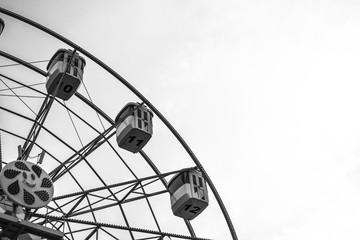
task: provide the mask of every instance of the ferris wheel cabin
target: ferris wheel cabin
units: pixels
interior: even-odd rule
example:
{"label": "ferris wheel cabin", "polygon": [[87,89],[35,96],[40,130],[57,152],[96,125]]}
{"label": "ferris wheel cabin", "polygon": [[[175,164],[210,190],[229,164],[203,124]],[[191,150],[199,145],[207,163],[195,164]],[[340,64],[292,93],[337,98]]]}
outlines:
{"label": "ferris wheel cabin", "polygon": [[64,49],[59,49],[53,56],[46,67],[48,72],[47,77],[46,88],[49,93],[61,99],[66,100],[70,99],[72,95],[76,92],[82,81],[84,68],[86,63],[84,58],[82,58],[79,54],[75,52],[73,57],[73,51]]}
{"label": "ferris wheel cabin", "polygon": [[173,213],[177,216],[187,220],[191,220],[198,216],[208,205],[209,201],[207,188],[205,180],[202,175],[199,171],[187,171],[179,173],[172,178],[169,183],[168,187],[170,194],[171,204]]}
{"label": "ferris wheel cabin", "polygon": [[152,120],[153,115],[152,111],[145,106],[138,103],[131,102],[126,105],[118,114],[115,119],[116,127],[116,135],[117,143],[119,147],[134,153],[138,152],[145,146],[152,136],[153,131],[153,127]]}

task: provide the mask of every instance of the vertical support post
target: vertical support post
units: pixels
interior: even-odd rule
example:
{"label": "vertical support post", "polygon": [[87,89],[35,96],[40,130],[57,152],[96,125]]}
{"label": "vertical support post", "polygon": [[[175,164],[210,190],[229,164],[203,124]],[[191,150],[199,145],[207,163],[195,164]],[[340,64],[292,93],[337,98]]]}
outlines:
{"label": "vertical support post", "polygon": [[38,159],[37,164],[42,164],[45,153],[44,149],[38,156]]}

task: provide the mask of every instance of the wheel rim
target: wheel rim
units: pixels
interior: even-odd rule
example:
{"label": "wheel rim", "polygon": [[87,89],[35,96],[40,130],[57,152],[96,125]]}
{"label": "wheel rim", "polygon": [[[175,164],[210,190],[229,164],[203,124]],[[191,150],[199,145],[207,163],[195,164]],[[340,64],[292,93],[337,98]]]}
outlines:
{"label": "wheel rim", "polygon": [[[174,174],[185,169],[199,169],[203,174],[221,211],[233,239],[237,239],[235,231],[229,216],[213,183],[195,155],[183,139],[166,119],[142,94],[117,73],[87,51],[56,33],[28,19],[0,7],[1,12],[31,25],[55,37],[82,54],[99,66],[118,81],[119,86],[130,92],[132,98],[148,106],[165,127],[171,132],[166,134],[178,142],[174,148],[178,150],[179,142],[183,148],[182,157],[186,160],[174,168],[168,166],[159,168],[153,159],[164,158],[154,146],[160,143],[160,139],[140,153],[135,155],[119,150],[114,142],[115,127],[113,119],[116,115],[107,113],[91,101],[84,91],[76,93],[71,101],[65,103],[55,99],[50,111],[55,112],[62,111],[62,116],[66,116],[67,120],[65,127],[74,126],[87,134],[82,134],[73,130],[70,138],[62,133],[62,126],[54,115],[50,115],[40,128],[41,133],[34,144],[33,154],[45,149],[47,158],[42,164],[54,181],[56,196],[48,207],[32,213],[32,221],[44,224],[44,218],[47,222],[46,225],[64,231],[66,239],[81,239],[85,237],[94,237],[107,236],[111,239],[122,235],[130,239],[137,239],[143,237],[162,237],[186,239],[201,239],[187,220],[180,231],[166,225],[166,220],[159,220],[157,212],[159,207],[151,199],[160,198],[156,202],[168,203],[168,207],[163,207],[169,217],[175,220],[167,225],[177,225],[182,220],[171,215],[170,207],[166,185],[167,180]],[[19,102],[15,105],[7,101],[2,102],[0,108],[7,118],[2,120],[1,129],[4,143],[11,142],[6,149],[12,149],[12,154],[4,154],[3,161],[12,161],[14,157],[17,145],[22,145],[27,139],[28,131],[23,132],[16,127],[18,122],[25,129],[29,129],[34,124],[38,109],[46,97],[46,92],[44,86],[40,85],[33,86],[29,83],[23,83],[20,76],[15,78],[12,74],[5,73],[0,75],[4,88],[13,89],[9,94]],[[45,71],[5,52],[0,52],[2,57],[21,64],[39,75],[46,76]],[[147,211],[147,217],[130,214],[131,210],[141,208]],[[49,147],[49,142],[55,142],[56,149]],[[152,224],[139,223],[141,218]],[[87,109],[82,113],[78,114],[78,108]],[[96,121],[88,120],[89,113]],[[105,156],[106,163],[98,161]],[[17,87],[22,87],[20,92],[15,92]],[[28,103],[23,103],[24,99],[31,99]],[[121,175],[121,181],[113,176]],[[56,185],[68,186],[64,188],[55,187]],[[7,99],[12,97],[5,95],[1,98]],[[133,205],[128,209],[122,205]]]}

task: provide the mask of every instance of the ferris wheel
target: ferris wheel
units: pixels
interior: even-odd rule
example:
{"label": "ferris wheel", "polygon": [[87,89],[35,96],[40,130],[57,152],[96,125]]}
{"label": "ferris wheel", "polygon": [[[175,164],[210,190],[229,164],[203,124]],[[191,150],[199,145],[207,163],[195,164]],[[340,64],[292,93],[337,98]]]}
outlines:
{"label": "ferris wheel", "polygon": [[[0,170],[0,239],[180,239],[219,239],[218,232],[226,232],[229,239],[237,239],[234,227],[219,194],[206,171],[185,141],[163,115],[135,88],[121,76],[96,57],[68,39],[34,21],[6,9],[0,8]],[[48,43],[36,49],[21,44],[31,44],[31,37],[42,38]],[[32,29],[28,39],[13,38],[23,28]]]}

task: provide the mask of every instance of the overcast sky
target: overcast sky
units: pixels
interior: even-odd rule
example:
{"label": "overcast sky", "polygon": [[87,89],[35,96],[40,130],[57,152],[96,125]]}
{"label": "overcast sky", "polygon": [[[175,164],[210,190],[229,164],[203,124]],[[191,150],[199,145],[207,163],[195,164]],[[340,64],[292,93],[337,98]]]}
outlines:
{"label": "overcast sky", "polygon": [[360,6],[357,1],[293,0],[243,0],[217,1],[211,0],[183,1],[46,1],[0,0],[0,5],[35,20],[67,37],[105,62],[142,92],[168,119],[186,140],[208,172],[221,195],[235,226],[239,239],[273,240],[294,239],[360,239],[360,118],[359,110],[360,64]]}

